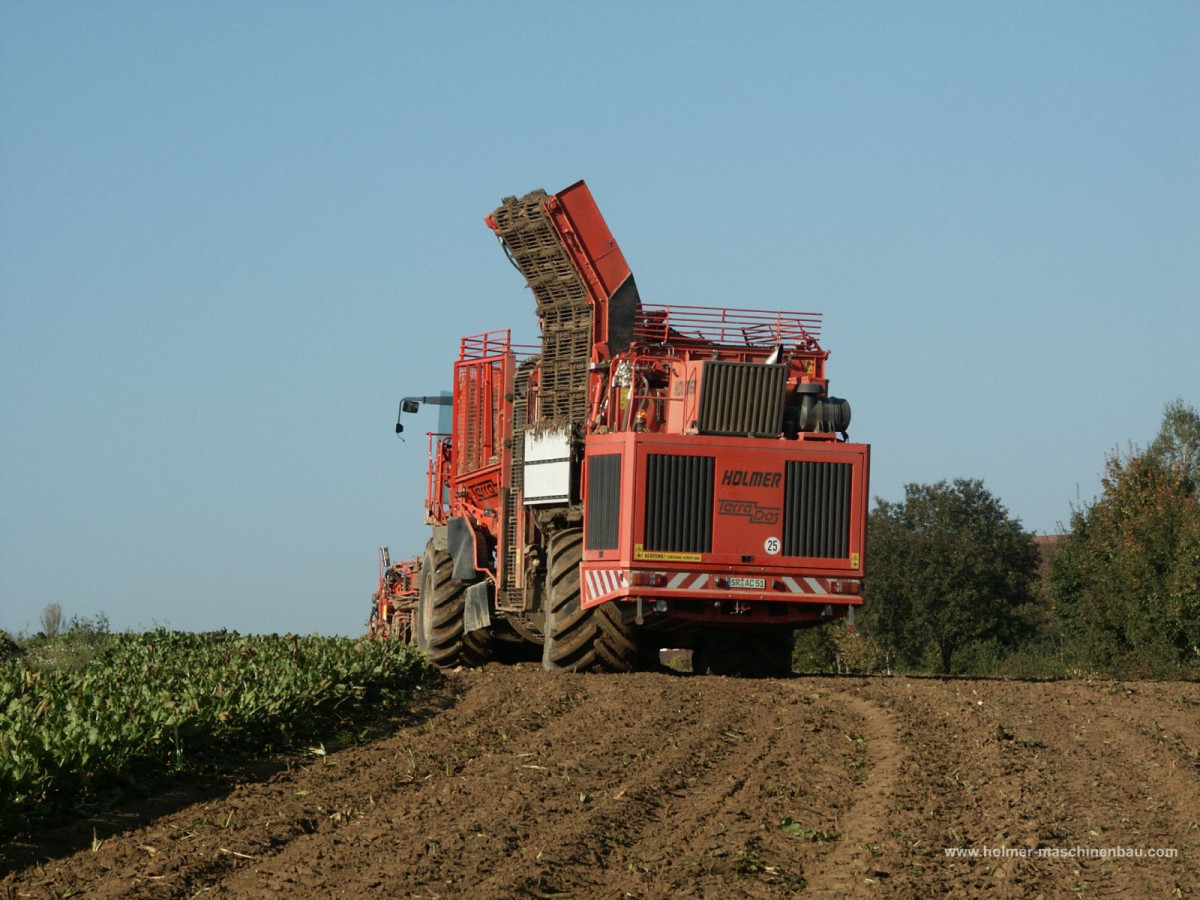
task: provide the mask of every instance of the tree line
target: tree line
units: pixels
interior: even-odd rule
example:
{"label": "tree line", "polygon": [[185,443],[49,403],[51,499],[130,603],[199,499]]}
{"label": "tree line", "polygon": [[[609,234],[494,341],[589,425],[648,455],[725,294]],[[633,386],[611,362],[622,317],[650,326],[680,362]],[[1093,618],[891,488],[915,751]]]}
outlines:
{"label": "tree line", "polygon": [[869,561],[863,601],[853,631],[844,624],[797,633],[795,661],[798,671],[892,671],[1025,677],[1200,678],[1200,413],[1179,399],[1166,406],[1160,432],[1147,447],[1112,452],[1106,459],[1100,497],[1074,508],[1065,534],[1036,539],[977,478],[906,485],[903,502],[878,501],[868,520]]}

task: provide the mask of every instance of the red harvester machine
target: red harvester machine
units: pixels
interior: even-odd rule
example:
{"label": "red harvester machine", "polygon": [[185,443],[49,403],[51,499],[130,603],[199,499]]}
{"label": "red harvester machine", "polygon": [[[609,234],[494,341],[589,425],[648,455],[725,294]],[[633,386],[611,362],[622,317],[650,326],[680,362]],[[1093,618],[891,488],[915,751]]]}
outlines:
{"label": "red harvester machine", "polygon": [[[583,181],[553,195],[540,191],[506,200],[485,220],[535,296],[542,346],[518,347],[505,329],[463,338],[454,371],[451,435],[431,435],[426,521],[434,527],[422,563],[415,627],[417,642],[438,666],[477,665],[508,643],[540,644],[546,669],[626,671],[656,663],[660,647],[693,649],[693,671],[776,676],[789,672],[793,630],[842,617],[862,602],[870,447],[848,441],[849,404],[830,396],[817,314],[642,304],[632,274]],[[410,412],[438,398],[405,398],[400,412]]]}
{"label": "red harvester machine", "polygon": [[413,618],[418,602],[421,559],[392,563],[387,546],[379,550],[379,581],[377,589],[371,599],[371,611],[367,625],[369,638],[400,640],[411,643],[414,639]]}

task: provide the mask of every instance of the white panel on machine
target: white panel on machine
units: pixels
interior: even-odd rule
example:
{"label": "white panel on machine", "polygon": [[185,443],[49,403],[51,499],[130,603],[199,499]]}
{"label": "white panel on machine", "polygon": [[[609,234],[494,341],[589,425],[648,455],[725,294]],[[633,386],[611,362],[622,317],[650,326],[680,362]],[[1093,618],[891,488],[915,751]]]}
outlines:
{"label": "white panel on machine", "polygon": [[570,460],[570,438],[568,428],[556,429],[551,428],[535,432],[528,430],[525,434],[524,478],[524,505],[569,504],[571,483]]}

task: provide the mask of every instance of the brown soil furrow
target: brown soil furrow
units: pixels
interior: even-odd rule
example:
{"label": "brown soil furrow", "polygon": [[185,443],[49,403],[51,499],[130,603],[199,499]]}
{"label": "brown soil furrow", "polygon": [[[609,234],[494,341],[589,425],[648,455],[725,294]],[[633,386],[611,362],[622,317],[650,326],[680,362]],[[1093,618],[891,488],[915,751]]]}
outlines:
{"label": "brown soil furrow", "polygon": [[[1096,896],[1154,895],[1181,887],[1176,875],[1187,868],[1181,861],[1032,858],[1031,853],[1107,848],[1150,849],[1181,836],[1179,825],[1154,824],[1163,784],[1159,770],[1131,733],[1114,725],[1109,704],[1089,695],[1084,687],[986,682],[937,684],[912,681],[898,691],[874,682],[870,690],[887,695],[907,729],[902,737],[912,744],[916,775],[904,786],[902,805],[908,814],[897,817],[911,850],[897,854],[925,883],[947,892],[987,891],[1017,897],[1048,881],[1064,891],[1089,893]],[[981,859],[947,858],[945,848],[970,848],[992,854]]]}
{"label": "brown soil furrow", "polygon": [[[630,849],[631,866],[646,877],[647,896],[728,897],[784,897],[804,888],[807,868],[829,853],[839,810],[854,787],[853,744],[844,728],[852,723],[819,692],[798,682],[763,682],[743,699],[743,716],[737,729],[724,735],[735,747],[734,766],[710,770],[689,786],[686,796],[663,811],[657,831]],[[663,834],[678,836],[667,845],[660,839]]]}
{"label": "brown soil furrow", "polygon": [[[405,873],[404,891],[414,896],[501,897],[558,893],[562,884],[588,885],[595,879],[608,878],[609,857],[647,825],[666,794],[683,789],[694,773],[722,762],[724,749],[716,734],[737,721],[737,705],[729,704],[709,721],[716,731],[702,728],[696,713],[713,712],[695,702],[706,695],[684,679],[662,679],[655,676],[626,676],[615,680],[565,675],[551,680],[537,673],[537,687],[558,692],[560,711],[555,720],[532,731],[512,730],[501,752],[484,751],[475,732],[467,741],[473,755],[463,761],[464,750],[455,749],[459,761],[439,777],[426,778],[399,811],[391,801],[379,801],[391,827],[422,839],[393,849],[391,864]],[[388,886],[372,872],[370,847],[346,838],[328,868],[347,895]],[[268,864],[254,866],[225,881],[222,887],[248,897],[264,889],[305,852],[291,847]],[[446,866],[446,860],[472,860],[472,868]],[[368,828],[381,813],[374,809],[362,817]],[[496,733],[491,719],[478,724],[478,729]],[[647,702],[630,705],[628,689]]]}
{"label": "brown soil furrow", "polygon": [[[742,717],[738,705],[730,702],[715,710],[703,703],[704,695],[685,679],[653,680],[638,685],[638,697],[656,696],[663,701],[630,705],[623,694],[592,698],[599,721],[611,723],[601,736],[588,745],[569,739],[545,749],[550,758],[557,755],[571,780],[566,812],[556,820],[539,820],[526,859],[527,871],[515,878],[496,875],[479,885],[479,897],[525,896],[560,893],[574,885],[583,890],[598,889],[616,873],[631,873],[627,849],[651,829],[657,830],[662,811],[690,793],[690,785],[710,771],[725,771],[732,750],[722,736],[735,728]],[[585,683],[598,685],[598,678],[583,678]]]}
{"label": "brown soil furrow", "polygon": [[[1194,749],[1200,737],[1200,685],[945,681],[903,678],[748,681],[649,674],[625,676],[549,676],[537,667],[491,667],[451,675],[420,709],[378,729],[379,739],[335,752],[281,758],[244,771],[241,782],[201,781],[71,828],[32,836],[2,851],[19,868],[0,880],[0,898],[384,897],[462,898],[623,897],[765,898],[797,896],[1200,897],[1200,773]],[[1176,848],[1179,858],[1021,858],[1010,851],[1068,848]],[[947,856],[946,847],[993,853],[972,858]]]}
{"label": "brown soil furrow", "polygon": [[[416,733],[399,738],[398,757],[410,761],[399,790],[383,790],[330,854],[325,837],[312,834],[273,859],[224,882],[222,888],[244,896],[266,895],[274,883],[304,874],[314,853],[329,860],[321,866],[329,873],[329,882],[348,896],[373,891],[387,893],[402,886],[405,895],[432,897],[484,896],[476,888],[498,866],[510,866],[512,857],[535,843],[534,828],[540,817],[561,815],[572,806],[567,759],[552,751],[573,741],[578,731],[580,711],[588,709],[587,681],[579,678],[548,679],[542,672],[490,670],[454,676],[464,691],[459,706]],[[378,865],[379,849],[368,837],[375,832],[402,833],[413,839],[389,843],[387,866]],[[496,677],[511,682],[496,709],[493,687]],[[449,863],[472,859],[470,869]],[[401,883],[387,872],[404,872]]]}
{"label": "brown soil furrow", "polygon": [[[1122,848],[1135,851],[1169,846],[1186,853],[1194,848],[1197,812],[1200,808],[1200,786],[1196,777],[1178,769],[1168,747],[1155,745],[1126,720],[1130,697],[1123,692],[1101,693],[1089,689],[1059,701],[1059,715],[1030,716],[1029,711],[1037,708],[1037,685],[1012,685],[1000,696],[989,696],[981,719],[986,726],[995,721],[993,748],[1012,768],[1006,783],[1024,811],[1012,843],[1051,850]],[[1172,862],[1131,858],[1116,865],[1105,859],[1013,859],[999,869],[1028,884],[1044,877],[1048,867],[1058,866],[1069,871],[1077,889],[1099,896],[1156,895],[1168,882],[1173,891]]]}

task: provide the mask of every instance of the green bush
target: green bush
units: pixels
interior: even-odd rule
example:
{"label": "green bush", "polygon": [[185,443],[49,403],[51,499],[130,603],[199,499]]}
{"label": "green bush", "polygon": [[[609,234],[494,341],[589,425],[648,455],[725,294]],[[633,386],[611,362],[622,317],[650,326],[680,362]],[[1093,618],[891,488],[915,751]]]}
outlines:
{"label": "green bush", "polygon": [[102,613],[91,619],[73,617],[68,625],[67,630],[57,636],[49,636],[44,632],[26,640],[24,650],[27,666],[43,670],[82,670],[107,649],[115,636],[110,632],[107,617]]}
{"label": "green bush", "polygon": [[833,629],[838,626],[829,624],[796,630],[794,637],[792,671],[804,674],[828,674],[836,671],[837,646],[834,640]]}
{"label": "green bush", "polygon": [[847,622],[843,620],[796,631],[793,653],[793,671],[810,674],[876,674],[890,671],[886,650],[882,643],[859,629],[851,630]]}
{"label": "green bush", "polygon": [[20,657],[24,655],[24,649],[9,635],[7,631],[0,630],[0,662]]}

